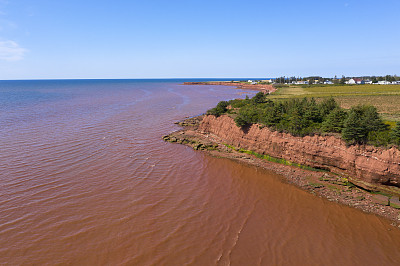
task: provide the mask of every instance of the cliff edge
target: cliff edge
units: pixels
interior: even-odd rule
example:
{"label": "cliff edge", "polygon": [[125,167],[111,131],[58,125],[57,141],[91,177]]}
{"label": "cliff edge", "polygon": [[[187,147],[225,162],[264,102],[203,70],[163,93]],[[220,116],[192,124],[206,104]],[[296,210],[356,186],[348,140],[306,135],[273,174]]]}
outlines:
{"label": "cliff edge", "polygon": [[343,140],[334,136],[316,136],[296,137],[289,134],[272,131],[266,127],[262,128],[258,125],[254,124],[247,128],[241,128],[237,127],[233,119],[227,115],[223,115],[219,117],[209,115],[204,117],[199,126],[198,131],[208,134],[213,134],[219,137],[225,143],[237,147],[253,151],[260,154],[265,154],[300,164],[316,168],[326,169],[334,173],[346,176],[352,183],[369,190],[377,190],[389,193],[395,195],[400,195],[400,151],[395,148],[385,149],[367,145],[347,146]]}

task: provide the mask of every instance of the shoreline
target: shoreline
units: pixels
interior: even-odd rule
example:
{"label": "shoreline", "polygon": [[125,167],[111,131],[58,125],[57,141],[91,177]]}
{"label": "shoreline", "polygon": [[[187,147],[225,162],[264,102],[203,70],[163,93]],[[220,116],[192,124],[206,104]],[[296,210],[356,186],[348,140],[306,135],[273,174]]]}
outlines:
{"label": "shoreline", "polygon": [[234,86],[236,90],[237,89],[241,89],[252,90],[261,91],[265,93],[269,93],[269,94],[274,92],[277,90],[273,85],[265,84],[254,84],[237,82],[223,81],[216,81],[214,82],[184,82],[183,85],[207,85],[228,86]]}
{"label": "shoreline", "polygon": [[287,182],[295,185],[301,189],[322,198],[358,209],[364,212],[374,214],[389,220],[392,226],[400,228],[400,210],[384,204],[385,199],[383,195],[379,194],[373,194],[348,182],[346,178],[334,173],[290,163],[286,164],[268,160],[251,151],[243,150],[226,144],[217,136],[211,133],[199,132],[198,127],[204,116],[192,117],[176,123],[183,128],[163,137],[163,141],[185,145],[197,150],[203,151],[212,156],[220,158],[225,158],[249,165],[260,167],[273,172],[283,177],[282,179]]}

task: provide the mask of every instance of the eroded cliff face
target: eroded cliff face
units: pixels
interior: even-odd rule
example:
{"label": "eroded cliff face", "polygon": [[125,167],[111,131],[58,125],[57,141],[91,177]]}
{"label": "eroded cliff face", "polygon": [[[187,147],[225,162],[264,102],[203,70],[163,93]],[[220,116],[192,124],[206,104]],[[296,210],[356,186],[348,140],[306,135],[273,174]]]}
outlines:
{"label": "eroded cliff face", "polygon": [[378,148],[371,146],[353,146],[347,147],[344,141],[333,136],[317,136],[295,137],[289,134],[272,131],[266,127],[261,128],[257,125],[253,125],[249,128],[244,130],[236,126],[233,119],[225,115],[219,117],[211,116],[205,116],[200,125],[198,130],[202,132],[214,134],[226,143],[234,146],[279,158],[283,158],[290,161],[317,168],[329,169],[330,171],[348,176],[351,182],[364,188],[384,191],[399,195],[400,193],[400,151],[395,148],[388,149]]}

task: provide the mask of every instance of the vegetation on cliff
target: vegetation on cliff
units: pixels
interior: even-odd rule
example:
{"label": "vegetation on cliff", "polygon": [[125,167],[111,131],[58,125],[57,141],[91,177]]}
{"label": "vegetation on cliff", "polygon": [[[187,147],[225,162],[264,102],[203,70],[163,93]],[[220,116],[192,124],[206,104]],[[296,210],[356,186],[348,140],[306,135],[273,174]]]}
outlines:
{"label": "vegetation on cliff", "polygon": [[270,100],[264,93],[259,92],[252,99],[247,98],[243,100],[238,99],[229,101],[221,101],[216,107],[209,110],[207,114],[218,116],[227,113],[233,116],[238,127],[245,127],[256,123],[262,125],[267,126],[273,130],[290,133],[295,136],[301,136],[325,133],[341,133],[342,138],[349,144],[364,144],[368,143],[378,146],[386,146],[390,144],[400,145],[400,122],[391,130],[389,125],[385,124],[374,106],[368,105],[361,105],[353,106],[348,110],[341,108],[337,102],[332,98],[325,98],[318,104],[314,98],[309,99],[305,98],[301,99],[297,98],[281,100]]}

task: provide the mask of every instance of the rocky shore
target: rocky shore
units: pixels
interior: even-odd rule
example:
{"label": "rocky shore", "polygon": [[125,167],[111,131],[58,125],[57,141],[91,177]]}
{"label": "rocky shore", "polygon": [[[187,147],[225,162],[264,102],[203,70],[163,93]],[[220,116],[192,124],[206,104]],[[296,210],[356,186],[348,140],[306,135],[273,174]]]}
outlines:
{"label": "rocky shore", "polygon": [[[182,144],[191,147],[195,150],[203,151],[213,156],[232,159],[240,162],[271,170],[284,177],[286,181],[323,198],[359,209],[365,212],[372,213],[389,219],[392,223],[392,225],[400,227],[400,202],[397,195],[376,192],[372,187],[363,188],[360,183],[355,182],[343,170],[343,174],[327,167],[323,170],[324,167],[313,168],[304,161],[298,160],[294,161],[283,158],[273,157],[260,152],[252,147],[246,149],[246,141],[242,142],[235,142],[226,138],[224,135],[214,131],[210,126],[210,120],[216,117],[204,116],[193,117],[177,123],[184,128],[183,129],[162,137],[167,142]],[[227,127],[221,130],[227,132]],[[221,126],[217,122],[214,126]],[[240,140],[244,136],[237,136]],[[250,132],[244,132],[245,135]]]}

